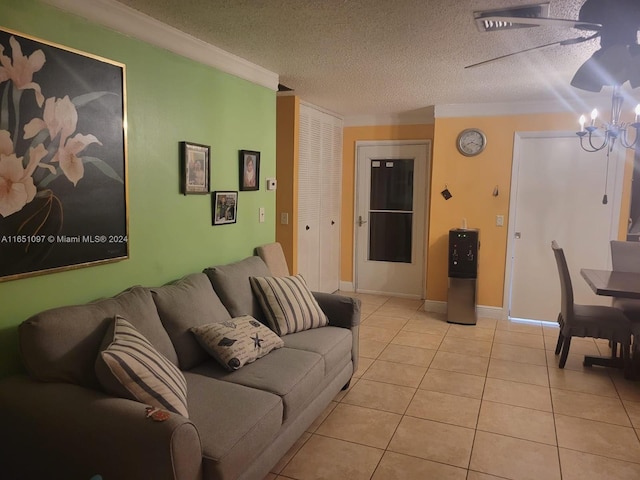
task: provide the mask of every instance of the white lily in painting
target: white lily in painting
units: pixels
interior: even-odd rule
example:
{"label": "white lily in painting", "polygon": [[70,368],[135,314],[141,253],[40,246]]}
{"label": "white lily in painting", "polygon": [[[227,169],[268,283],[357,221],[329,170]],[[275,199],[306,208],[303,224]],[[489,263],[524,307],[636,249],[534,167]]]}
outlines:
{"label": "white lily in painting", "polygon": [[16,89],[21,90],[32,89],[35,93],[37,104],[41,107],[44,101],[44,97],[39,84],[33,82],[33,74],[41,69],[45,62],[45,56],[42,50],[37,50],[27,57],[23,55],[21,47],[15,37],[11,36],[9,41],[12,51],[12,59],[4,54],[4,46],[0,45],[0,83],[11,79]]}

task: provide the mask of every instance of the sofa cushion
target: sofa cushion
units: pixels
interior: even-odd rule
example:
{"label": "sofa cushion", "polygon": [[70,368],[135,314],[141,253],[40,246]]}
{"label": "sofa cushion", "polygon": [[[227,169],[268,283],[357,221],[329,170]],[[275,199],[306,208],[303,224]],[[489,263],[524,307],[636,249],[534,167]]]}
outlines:
{"label": "sofa cushion", "polygon": [[[275,439],[281,427],[283,410],[281,398],[274,394],[202,375],[192,371],[184,373],[188,387],[190,419],[197,427],[201,439],[204,473],[203,478],[238,478],[250,463],[257,458],[264,448]],[[210,360],[213,365],[218,364]],[[203,364],[196,368],[203,368]]]}
{"label": "sofa cushion", "polygon": [[41,312],[24,321],[19,327],[19,340],[21,356],[26,369],[33,378],[43,381],[66,382],[93,388],[100,388],[94,369],[94,363],[107,329],[115,315],[120,315],[129,320],[150,342],[162,354],[177,366],[177,356],[170,339],[162,325],[150,292],[142,287],[133,287],[114,297],[83,305],[60,307]]}
{"label": "sofa cushion", "polygon": [[352,334],[351,330],[338,327],[329,326],[300,332],[282,337],[283,338],[285,347],[309,351],[317,353],[323,356],[324,363],[325,367],[324,371],[325,375],[332,373],[337,367],[341,368],[351,360],[352,352]]}
{"label": "sofa cushion", "polygon": [[184,370],[190,369],[209,358],[208,353],[203,349],[189,330],[191,327],[203,325],[215,322],[224,322],[232,318],[218,297],[206,275],[202,273],[195,273],[187,276],[172,284],[150,289],[161,320],[175,348],[180,368]]}
{"label": "sofa cushion", "polygon": [[219,298],[232,316],[237,317],[244,315],[251,315],[262,323],[266,322],[260,306],[252,291],[249,278],[253,276],[271,276],[270,271],[262,259],[256,256],[252,256],[235,263],[208,268],[203,271],[209,278]]}
{"label": "sofa cushion", "polygon": [[328,325],[328,319],[311,293],[301,275],[284,277],[251,277],[250,281],[253,291],[261,306],[268,323],[278,334],[283,335]]}
{"label": "sofa cushion", "polygon": [[191,328],[191,330],[203,348],[225,368],[231,371],[239,369],[244,365],[264,356],[273,350],[284,346],[284,342],[270,329],[249,315],[239,317],[220,323],[213,323]]}
{"label": "sofa cushion", "polygon": [[198,373],[214,378],[258,389],[275,394],[282,398],[284,409],[284,420],[288,419],[304,408],[309,401],[312,393],[316,387],[322,383],[324,376],[324,364],[321,356],[316,353],[296,349],[280,348],[263,357],[254,363],[248,364],[238,370],[230,372],[222,368],[219,363],[213,360],[204,363],[194,368],[191,372]]}
{"label": "sofa cushion", "polygon": [[188,417],[186,398],[186,381],[181,371],[154,348],[145,337],[123,318],[116,315],[105,336],[104,347],[96,358],[95,365],[97,377],[106,392],[114,396],[134,400]]}

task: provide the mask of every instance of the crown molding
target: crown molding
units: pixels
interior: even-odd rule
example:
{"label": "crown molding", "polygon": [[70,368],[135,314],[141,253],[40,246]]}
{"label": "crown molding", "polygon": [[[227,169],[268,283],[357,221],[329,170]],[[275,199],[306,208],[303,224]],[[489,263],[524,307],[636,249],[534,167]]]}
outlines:
{"label": "crown molding", "polygon": [[275,73],[194,37],[188,34],[113,0],[42,0],[47,4],[71,13],[129,36],[214,68],[275,91],[277,90],[279,76]]}

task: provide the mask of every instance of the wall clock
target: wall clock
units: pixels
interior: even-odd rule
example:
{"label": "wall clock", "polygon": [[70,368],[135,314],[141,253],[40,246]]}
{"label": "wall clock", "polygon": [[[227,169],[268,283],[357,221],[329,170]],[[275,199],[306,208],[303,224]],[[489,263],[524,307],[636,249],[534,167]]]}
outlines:
{"label": "wall clock", "polygon": [[476,128],[464,129],[458,136],[456,144],[458,150],[462,155],[469,156],[475,156],[481,153],[485,149],[487,141],[484,133],[480,130]]}

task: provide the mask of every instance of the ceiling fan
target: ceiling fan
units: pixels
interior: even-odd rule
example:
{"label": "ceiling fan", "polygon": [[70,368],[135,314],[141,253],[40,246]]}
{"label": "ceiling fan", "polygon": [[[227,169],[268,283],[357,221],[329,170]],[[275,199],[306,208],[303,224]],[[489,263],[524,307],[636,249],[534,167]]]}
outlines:
{"label": "ceiling fan", "polygon": [[527,7],[517,7],[508,11],[480,12],[476,14],[476,21],[484,25],[486,31],[493,31],[530,26],[548,26],[564,28],[572,28],[584,31],[586,35],[538,46],[501,56],[465,67],[469,68],[478,66],[514,55],[555,45],[574,45],[598,38],[601,46],[576,72],[571,82],[574,87],[593,92],[600,92],[603,86],[620,86],[628,80],[632,88],[640,87],[640,46],[638,42],[638,30],[640,26],[640,0],[586,0],[580,10],[578,20],[533,16]]}

